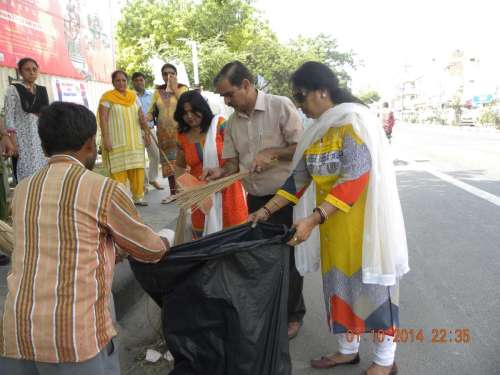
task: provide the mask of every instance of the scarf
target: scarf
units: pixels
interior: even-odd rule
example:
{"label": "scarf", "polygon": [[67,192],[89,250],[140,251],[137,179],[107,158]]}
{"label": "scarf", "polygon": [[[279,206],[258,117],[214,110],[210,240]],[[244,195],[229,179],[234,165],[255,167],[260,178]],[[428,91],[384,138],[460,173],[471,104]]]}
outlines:
{"label": "scarf", "polygon": [[406,234],[402,212],[390,148],[389,144],[376,118],[370,113],[369,109],[360,104],[350,103],[342,103],[324,112],[304,133],[298,145],[292,162],[294,170],[303,157],[305,150],[323,137],[330,128],[351,124],[357,136],[363,140],[370,152],[372,163],[370,173],[365,211],[362,251],[362,282],[368,284],[377,284],[387,286],[395,285],[400,278],[409,271]]}
{"label": "scarf", "polygon": [[22,108],[25,112],[29,113],[38,114],[44,106],[48,106],[49,102],[47,91],[44,86],[35,85],[35,92],[34,94],[30,91],[22,84],[13,83],[19,95],[21,103]]}
{"label": "scarf", "polygon": [[[215,168],[219,167],[216,138],[217,136],[219,122],[224,118],[216,114],[212,120],[206,136],[203,153],[203,169]],[[219,191],[213,195],[213,204],[209,212],[205,216],[205,222],[203,236],[223,230],[222,195]]]}
{"label": "scarf", "polygon": [[131,90],[127,89],[125,95],[122,95],[118,90],[114,89],[106,92],[103,94],[100,100],[100,105],[104,101],[110,102],[114,104],[122,105],[128,107],[132,106],[136,101],[137,97],[135,92]]}

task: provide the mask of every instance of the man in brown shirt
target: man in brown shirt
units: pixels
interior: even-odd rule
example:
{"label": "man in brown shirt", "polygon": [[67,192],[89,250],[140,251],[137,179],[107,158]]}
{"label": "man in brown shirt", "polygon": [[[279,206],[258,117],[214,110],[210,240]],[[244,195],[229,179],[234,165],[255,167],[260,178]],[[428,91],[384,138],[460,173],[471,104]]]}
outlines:
{"label": "man in brown shirt", "polygon": [[169,249],[169,243],[144,224],[125,188],[115,181],[91,171],[96,159],[96,117],[85,107],[70,103],[56,102],[42,110],[39,121],[39,133],[43,149],[50,159],[48,165],[32,176],[23,180],[16,188],[12,204],[14,240],[11,271],[8,278],[8,292],[5,302],[2,323],[0,327],[0,374],[67,374],[76,375],[80,374],[107,375],[120,373],[117,351],[113,342],[116,331],[113,325],[110,309],[111,287],[115,262],[119,255],[129,255],[144,262],[158,262]]}
{"label": "man in brown shirt", "polygon": [[[288,98],[267,94],[254,88],[252,73],[238,60],[225,65],[214,80],[218,92],[224,99],[226,104],[234,108],[235,112],[227,119],[222,157],[225,161],[224,168],[210,169],[205,173],[208,179],[215,179],[238,172],[240,168],[252,171],[250,175],[242,181],[247,192],[247,201],[249,213],[256,211],[264,205],[284,183],[291,172],[291,161],[303,129],[300,116],[296,108]],[[290,277],[288,306],[289,338],[297,336],[305,311],[305,307],[302,295],[303,279],[295,267],[294,250],[290,247]],[[293,208],[289,206],[274,214],[269,221],[279,224],[292,225],[293,215]]]}

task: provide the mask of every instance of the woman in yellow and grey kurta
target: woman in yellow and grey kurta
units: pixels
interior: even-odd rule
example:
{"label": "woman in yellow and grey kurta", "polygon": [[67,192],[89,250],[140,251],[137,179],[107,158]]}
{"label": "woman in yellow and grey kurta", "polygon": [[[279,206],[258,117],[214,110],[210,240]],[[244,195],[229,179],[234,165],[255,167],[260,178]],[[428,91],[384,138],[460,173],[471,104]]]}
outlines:
{"label": "woman in yellow and grey kurta", "polygon": [[103,162],[110,174],[110,178],[125,184],[129,182],[134,202],[138,205],[148,205],[143,199],[144,195],[145,141],[149,142],[147,131],[143,139],[141,129],[147,125],[135,92],[127,88],[127,75],[122,71],[115,71],[112,75],[112,82],[115,89],[107,92],[101,97],[99,104],[99,122],[101,130],[101,137]]}
{"label": "woman in yellow and grey kurta", "polygon": [[[351,124],[346,123],[341,126],[325,127],[326,131],[310,138],[312,142],[303,146],[303,154],[294,171],[274,197],[262,208],[251,216],[251,220],[266,220],[272,213],[288,204],[296,204],[310,182],[316,185],[316,208],[310,216],[296,223],[297,232],[290,244],[295,245],[307,239],[315,226],[320,224],[320,241],[323,287],[328,323],[331,332],[339,335],[339,353],[312,360],[311,365],[315,368],[330,368],[340,364],[359,364],[359,342],[355,334],[378,332],[382,342],[375,345],[375,362],[368,370],[368,374],[394,374],[397,370],[394,360],[396,346],[392,337],[399,322],[398,285],[390,286],[363,283],[362,262],[365,209],[372,162],[371,155],[365,143],[355,132]],[[295,101],[308,117],[318,119],[337,104],[361,101],[339,87],[337,77],[323,64],[310,62],[303,65],[292,77]]]}

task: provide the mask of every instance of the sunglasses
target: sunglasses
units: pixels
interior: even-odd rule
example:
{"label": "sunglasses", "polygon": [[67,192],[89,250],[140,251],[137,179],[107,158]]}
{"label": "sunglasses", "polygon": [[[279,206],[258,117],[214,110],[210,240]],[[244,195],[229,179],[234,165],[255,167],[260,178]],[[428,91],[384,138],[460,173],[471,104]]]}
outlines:
{"label": "sunglasses", "polygon": [[293,98],[296,103],[304,103],[308,94],[308,92],[301,92],[299,91],[292,94]]}

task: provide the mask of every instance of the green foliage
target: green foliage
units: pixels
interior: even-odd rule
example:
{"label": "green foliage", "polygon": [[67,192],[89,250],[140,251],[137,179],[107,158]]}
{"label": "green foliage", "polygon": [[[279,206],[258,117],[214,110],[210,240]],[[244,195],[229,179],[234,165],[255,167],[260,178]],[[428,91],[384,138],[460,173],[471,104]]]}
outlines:
{"label": "green foliage", "polygon": [[276,35],[250,0],[130,0],[123,9],[121,19],[117,25],[117,66],[129,72],[139,70],[148,75],[148,81],[152,82],[152,73],[148,62],[151,57],[158,56],[165,60],[176,59],[184,63],[189,75],[192,76],[191,48],[180,38],[195,40],[198,45],[200,85],[213,90],[212,80],[225,63],[238,59],[246,64],[256,76],[261,74],[269,83],[268,90],[275,94],[290,95],[289,76],[303,62],[313,60],[326,63],[337,73],[342,83],[346,86],[350,81],[346,68],[355,66],[353,52],[339,52],[336,40],[331,35],[321,34],[314,38],[299,37],[287,44],[280,43]]}
{"label": "green foliage", "polygon": [[491,105],[493,106],[488,106],[484,108],[478,120],[481,125],[492,126],[500,127],[500,113],[499,109],[495,106]]}
{"label": "green foliage", "polygon": [[370,89],[362,92],[358,95],[359,99],[363,101],[363,102],[367,104],[371,104],[379,101],[381,98],[378,92]]}

